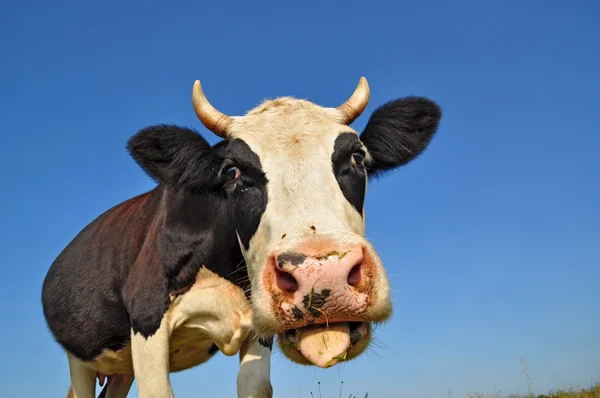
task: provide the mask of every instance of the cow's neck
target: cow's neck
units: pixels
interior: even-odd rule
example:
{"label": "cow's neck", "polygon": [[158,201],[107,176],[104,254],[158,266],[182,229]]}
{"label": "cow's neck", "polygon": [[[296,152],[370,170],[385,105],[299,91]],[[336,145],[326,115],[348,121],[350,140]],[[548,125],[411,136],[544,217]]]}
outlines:
{"label": "cow's neck", "polygon": [[248,291],[248,277],[245,263],[236,236],[234,222],[228,210],[226,200],[220,192],[214,192],[198,194],[180,191],[176,192],[163,187],[163,197],[161,203],[161,213],[165,214],[164,225],[159,243],[160,250],[168,261],[166,265],[169,276],[169,291],[175,291],[188,288],[192,285],[198,271],[203,266]]}

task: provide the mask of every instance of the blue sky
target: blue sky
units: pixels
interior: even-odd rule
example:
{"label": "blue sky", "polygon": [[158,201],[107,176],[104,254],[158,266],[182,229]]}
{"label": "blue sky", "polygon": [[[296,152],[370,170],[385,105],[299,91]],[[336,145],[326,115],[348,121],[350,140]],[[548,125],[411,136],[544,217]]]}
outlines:
{"label": "blue sky", "polygon": [[[524,392],[528,388],[521,371],[521,356],[527,363],[535,391],[596,381],[600,375],[600,177],[598,117],[600,6],[597,2],[520,1],[362,2],[204,2],[78,2],[4,1],[0,15],[0,103],[1,137],[0,176],[3,186],[0,215],[1,264],[0,293],[1,396],[14,397],[64,396],[69,382],[66,358],[45,327],[40,304],[41,284],[51,262],[80,229],[109,207],[154,186],[124,150],[126,139],[140,128],[156,123],[174,123],[198,128],[212,143],[217,139],[200,125],[191,106],[191,84],[200,78],[212,103],[227,114],[242,114],[267,96],[292,95],[335,107],[350,95],[360,76],[367,76],[372,90],[370,106],[353,127],[361,129],[376,106],[390,99],[411,94],[430,96],[445,109],[439,133],[425,154],[407,167],[370,185],[366,203],[368,235],[379,249],[392,280],[396,316],[377,332],[377,346],[359,360],[328,370],[300,367],[274,353],[272,377],[276,397],[309,397],[321,380],[323,395],[337,396],[340,381],[344,381],[344,392],[373,397],[419,397],[462,396],[473,390]],[[171,377],[177,397],[234,397],[237,358],[220,355],[205,365]]]}

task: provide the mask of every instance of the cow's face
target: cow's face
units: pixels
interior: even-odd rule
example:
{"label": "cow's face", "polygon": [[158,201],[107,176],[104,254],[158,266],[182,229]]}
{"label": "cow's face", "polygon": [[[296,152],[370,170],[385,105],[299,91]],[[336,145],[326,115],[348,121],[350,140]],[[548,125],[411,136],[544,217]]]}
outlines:
{"label": "cow's face", "polygon": [[[255,330],[260,334],[278,334],[278,341],[284,354],[296,362],[326,367],[359,355],[369,344],[372,323],[383,322],[391,316],[392,308],[387,277],[376,251],[365,237],[365,217],[363,205],[369,176],[405,164],[424,150],[437,128],[441,113],[437,104],[423,98],[407,98],[388,103],[375,111],[361,136],[349,126],[365,107],[369,96],[366,82],[363,78],[351,99],[340,108],[324,108],[303,100],[281,98],[266,102],[241,117],[228,118],[210,106],[197,83],[194,96],[196,112],[206,126],[225,137],[227,142],[210,161],[214,182],[227,198],[236,226],[237,236],[251,280]],[[196,170],[187,173],[196,176],[203,171]]]}

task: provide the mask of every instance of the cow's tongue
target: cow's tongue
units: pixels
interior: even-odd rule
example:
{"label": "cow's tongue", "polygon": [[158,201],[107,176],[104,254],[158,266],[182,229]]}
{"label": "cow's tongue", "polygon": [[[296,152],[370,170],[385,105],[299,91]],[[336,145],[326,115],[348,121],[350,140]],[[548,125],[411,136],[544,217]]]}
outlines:
{"label": "cow's tongue", "polygon": [[350,345],[350,334],[348,322],[332,324],[328,326],[322,325],[306,327],[299,330],[300,334],[299,339],[299,349],[305,358],[315,365],[324,368],[332,366],[338,362],[345,359],[346,353]]}

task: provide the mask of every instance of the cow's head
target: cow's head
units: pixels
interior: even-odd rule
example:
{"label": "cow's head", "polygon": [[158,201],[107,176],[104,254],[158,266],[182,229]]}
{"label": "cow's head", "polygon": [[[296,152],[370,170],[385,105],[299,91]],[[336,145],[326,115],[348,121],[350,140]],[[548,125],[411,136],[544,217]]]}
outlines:
{"label": "cow's head", "polygon": [[218,191],[227,201],[236,225],[237,238],[246,263],[251,283],[255,330],[260,334],[278,334],[278,340],[283,353],[296,362],[324,367],[358,356],[369,344],[372,323],[384,322],[392,313],[389,284],[378,254],[365,237],[365,216],[363,206],[368,178],[405,164],[415,158],[426,148],[438,126],[442,110],[427,98],[409,97],[392,101],[376,109],[360,135],[349,126],[364,110],[369,99],[369,86],[363,77],[352,96],[338,108],[325,108],[307,101],[286,97],[264,102],[243,116],[230,117],[216,110],[205,97],[198,81],[194,84],[193,97],[194,107],[201,123],[225,140],[211,148],[201,136],[191,130],[170,126],[151,127],[140,132],[129,141],[129,149],[135,159],[158,181],[175,189]]}

